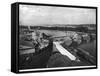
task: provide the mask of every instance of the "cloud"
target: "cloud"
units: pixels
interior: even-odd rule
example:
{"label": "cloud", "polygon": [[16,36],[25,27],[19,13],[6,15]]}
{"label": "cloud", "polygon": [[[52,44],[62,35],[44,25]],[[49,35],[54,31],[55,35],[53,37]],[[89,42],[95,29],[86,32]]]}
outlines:
{"label": "cloud", "polygon": [[95,24],[96,22],[96,10],[94,9],[76,8],[64,7],[60,7],[44,6],[28,5],[20,5],[19,13],[20,23],[22,25],[35,25],[50,24]]}

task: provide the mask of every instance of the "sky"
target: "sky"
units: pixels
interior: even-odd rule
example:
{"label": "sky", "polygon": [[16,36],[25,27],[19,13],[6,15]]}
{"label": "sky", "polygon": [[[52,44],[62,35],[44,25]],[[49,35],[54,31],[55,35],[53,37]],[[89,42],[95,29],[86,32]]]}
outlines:
{"label": "sky", "polygon": [[52,24],[50,25],[55,24],[96,24],[96,10],[94,9],[78,8],[66,7],[60,7],[44,6],[28,5],[20,5],[19,8],[19,21],[20,25],[30,25],[32,26],[37,25]]}

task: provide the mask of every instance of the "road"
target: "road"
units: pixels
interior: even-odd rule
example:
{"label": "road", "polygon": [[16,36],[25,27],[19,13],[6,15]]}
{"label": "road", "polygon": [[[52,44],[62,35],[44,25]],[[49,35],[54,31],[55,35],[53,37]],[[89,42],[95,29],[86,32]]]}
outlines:
{"label": "road", "polygon": [[66,55],[69,59],[74,60],[77,58],[73,55],[71,53],[61,46],[59,42],[53,42],[53,43],[61,54],[64,55]]}

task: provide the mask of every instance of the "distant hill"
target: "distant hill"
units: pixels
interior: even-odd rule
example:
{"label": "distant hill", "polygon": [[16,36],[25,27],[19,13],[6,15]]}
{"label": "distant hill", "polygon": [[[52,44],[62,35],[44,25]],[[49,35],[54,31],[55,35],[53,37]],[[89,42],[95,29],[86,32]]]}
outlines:
{"label": "distant hill", "polygon": [[[91,31],[95,32],[96,30],[96,25],[94,24],[74,24],[76,25],[66,24],[67,25],[63,24],[56,24],[52,25],[48,24],[49,25],[46,24],[44,25],[30,26],[31,29],[39,29],[52,30],[57,30],[66,31],[66,30],[70,31],[74,31],[85,32],[93,30]],[[20,25],[19,27],[24,29],[28,29],[29,25]]]}

